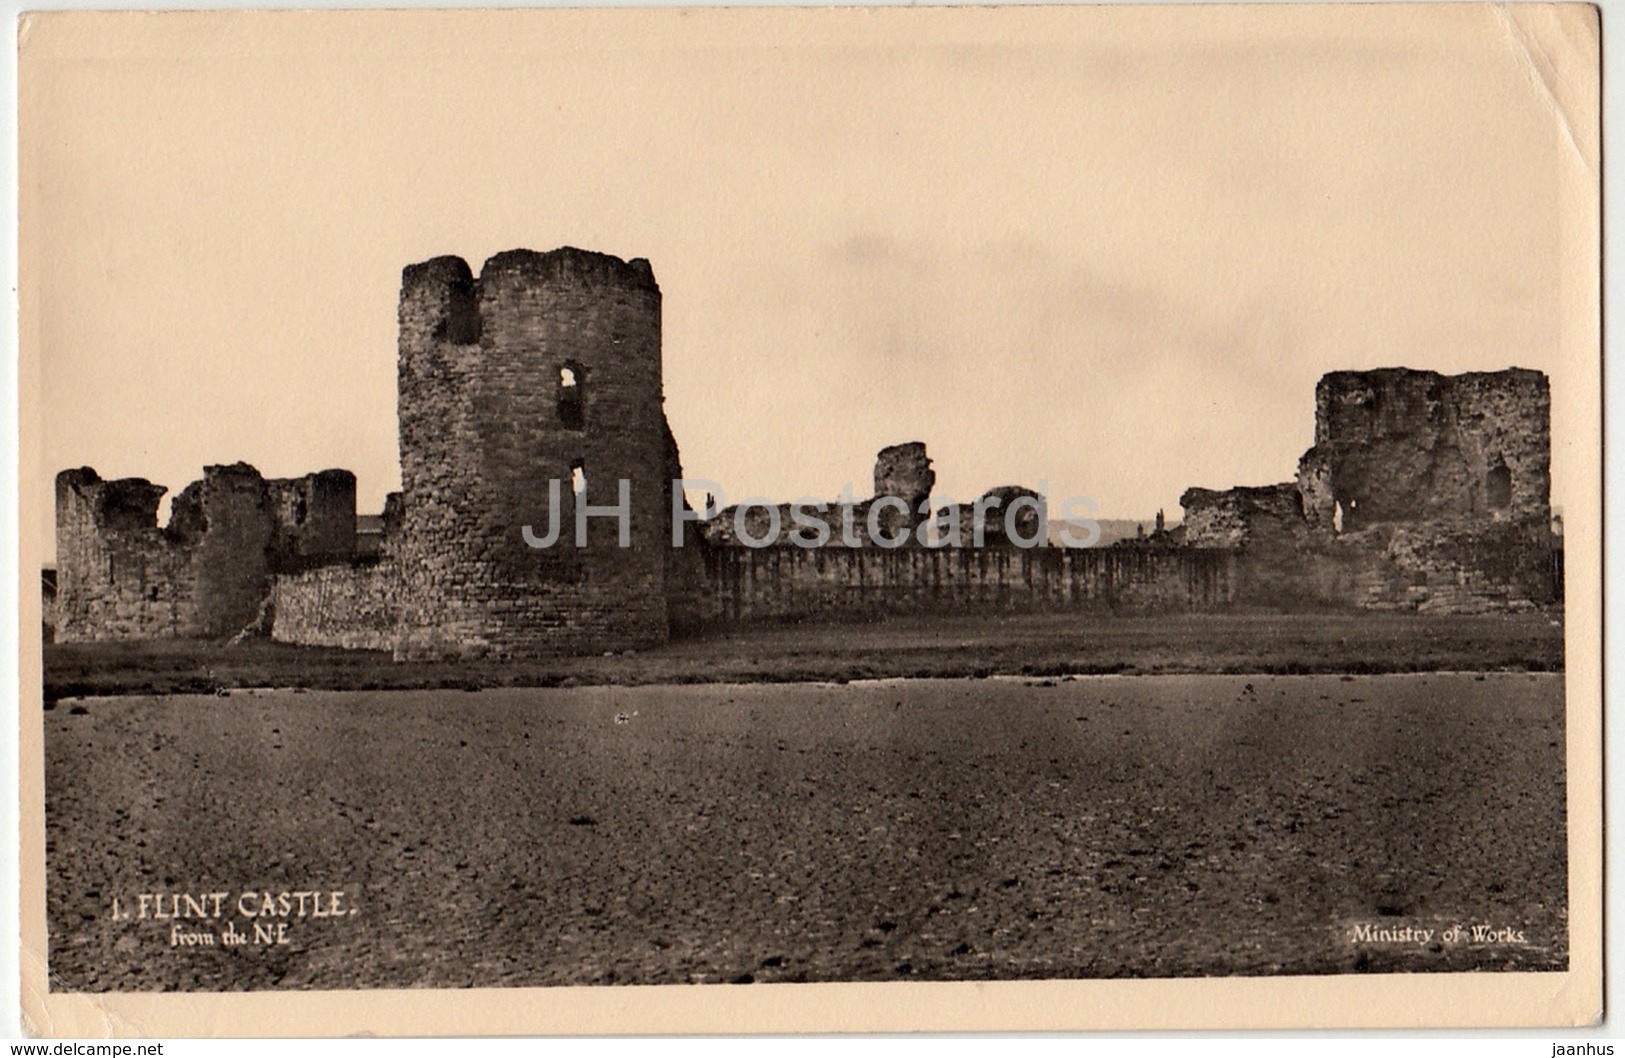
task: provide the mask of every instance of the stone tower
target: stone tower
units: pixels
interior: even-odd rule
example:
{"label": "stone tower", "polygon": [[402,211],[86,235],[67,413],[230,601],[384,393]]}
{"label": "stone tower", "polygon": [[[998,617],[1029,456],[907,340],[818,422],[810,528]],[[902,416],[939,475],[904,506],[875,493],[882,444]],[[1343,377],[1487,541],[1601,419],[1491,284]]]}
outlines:
{"label": "stone tower", "polygon": [[[515,249],[490,258],[477,278],[461,258],[440,257],[404,269],[400,306],[398,401],[403,489],[400,530],[393,557],[401,566],[402,608],[398,657],[519,656],[616,650],[662,643],[669,635],[665,577],[671,560],[669,482],[675,456],[663,412],[660,293],[648,263],[566,248],[544,253]],[[585,547],[576,546],[576,506],[617,507],[621,481],[627,482],[626,546],[621,546],[619,517],[591,517]],[[550,547],[533,547],[524,536],[545,539],[556,515],[560,533]],[[558,482],[558,509],[550,506],[549,482]]]}
{"label": "stone tower", "polygon": [[1430,371],[1385,369],[1328,373],[1316,387],[1315,445],[1300,460],[1298,482],[1306,517],[1315,526],[1353,531],[1380,523],[1528,523],[1545,528],[1550,519],[1550,394],[1548,378],[1539,371],[1517,369],[1446,376]]}

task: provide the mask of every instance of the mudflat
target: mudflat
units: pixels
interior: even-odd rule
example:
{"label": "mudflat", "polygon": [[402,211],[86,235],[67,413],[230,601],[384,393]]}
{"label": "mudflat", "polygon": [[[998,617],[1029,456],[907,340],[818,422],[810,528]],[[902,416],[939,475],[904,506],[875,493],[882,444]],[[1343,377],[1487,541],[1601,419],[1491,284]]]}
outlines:
{"label": "mudflat", "polygon": [[65,991],[1066,978],[1564,969],[1568,958],[1562,673],[1404,675],[1158,675],[414,691],[233,690],[228,694],[61,699],[45,715],[50,988]]}

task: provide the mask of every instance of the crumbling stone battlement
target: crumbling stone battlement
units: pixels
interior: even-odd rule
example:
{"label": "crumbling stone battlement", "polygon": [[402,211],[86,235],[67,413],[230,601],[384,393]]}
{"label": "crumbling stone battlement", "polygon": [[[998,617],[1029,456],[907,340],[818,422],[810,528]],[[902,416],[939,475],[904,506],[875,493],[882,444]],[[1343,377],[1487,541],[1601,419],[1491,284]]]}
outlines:
{"label": "crumbling stone battlement", "polygon": [[1185,544],[1245,551],[1248,560],[1239,567],[1239,600],[1282,602],[1305,599],[1373,607],[1467,610],[1559,603],[1559,562],[1550,556],[1559,543],[1550,532],[1550,384],[1542,373],[1523,369],[1447,376],[1431,371],[1383,369],[1328,373],[1316,387],[1315,445],[1300,459],[1296,481],[1262,488],[1190,489],[1183,495]]}
{"label": "crumbling stone battlement", "polygon": [[197,623],[192,599],[195,576],[187,547],[157,525],[157,506],[166,489],[140,478],[105,481],[90,467],[59,472],[55,484],[57,547],[57,641],[174,637],[193,633]]}
{"label": "crumbling stone battlement", "polygon": [[355,556],[357,548],[356,501],[356,477],[351,471],[339,469],[330,469],[292,479],[270,479],[265,483],[273,501],[277,533],[274,551],[280,558],[279,566],[298,565],[348,560]]}
{"label": "crumbling stone battlement", "polygon": [[134,478],[105,481],[91,467],[61,471],[56,478],[56,494],[59,507],[65,504],[80,504],[83,508],[69,507],[75,513],[87,518],[95,528],[108,531],[137,530],[156,527],[158,506],[167,489],[144,479]]}
{"label": "crumbling stone battlement", "polygon": [[[1012,484],[989,489],[979,500],[932,510],[930,501],[936,478],[925,443],[914,441],[885,447],[877,454],[874,472],[874,495],[864,500],[824,501],[822,510],[810,504],[753,502],[727,507],[699,523],[703,542],[712,547],[886,548],[930,546],[967,547],[1041,546],[1048,543],[1039,506],[1044,499],[1037,491]],[[1014,506],[1013,525],[1019,540],[1011,538],[1005,514]],[[824,528],[822,544],[817,544],[820,523]]]}
{"label": "crumbling stone battlement", "polygon": [[937,514],[938,529],[952,547],[1019,547],[1048,546],[1048,533],[1039,506],[1045,499],[1037,490],[1017,485],[1001,485],[988,490],[975,502],[940,508]]}
{"label": "crumbling stone battlement", "polygon": [[896,504],[888,504],[881,509],[876,519],[883,534],[889,539],[905,532],[916,538],[918,527],[931,519],[929,500],[937,479],[924,443],[915,441],[884,447],[877,455],[874,471],[874,498],[894,497],[906,504],[906,512],[898,510]]}
{"label": "crumbling stone battlement", "polygon": [[[710,547],[796,547],[798,539],[816,540],[816,524],[821,523],[826,534],[825,547],[867,546],[871,543],[867,528],[867,519],[873,500],[853,502],[827,501],[823,511],[804,504],[800,509],[801,519],[815,524],[814,528],[804,528],[795,519],[795,503],[733,505],[722,509],[712,518],[703,519],[699,524],[703,542]],[[849,538],[857,543],[849,545],[845,542]]]}
{"label": "crumbling stone battlement", "polygon": [[700,534],[705,544],[718,547],[751,546],[797,547],[796,539],[814,540],[817,529],[803,526],[822,524],[827,532],[825,547],[879,547],[869,527],[870,512],[881,499],[896,499],[907,506],[906,513],[895,503],[884,504],[875,514],[875,521],[885,541],[904,540],[899,546],[915,546],[920,541],[916,530],[932,518],[928,501],[936,478],[924,442],[913,441],[884,447],[877,455],[874,470],[874,496],[861,500],[838,499],[824,502],[822,511],[813,505],[801,504],[798,524],[794,503],[732,505],[699,522]]}
{"label": "crumbling stone battlement", "polygon": [[1428,371],[1387,369],[1374,371],[1329,373],[1317,384],[1315,444],[1301,459],[1297,476],[1309,520],[1315,525],[1347,532],[1382,522],[1550,521],[1550,387],[1543,373],[1523,369],[1447,376]]}
{"label": "crumbling stone battlement", "polygon": [[61,472],[56,479],[58,640],[176,637],[222,637],[236,634],[254,620],[276,573],[353,558],[355,547],[355,478],[349,471],[326,471],[295,479],[264,479],[251,465],[242,464],[206,466],[203,477],[175,496],[168,525],[157,525],[157,507],[167,488],[138,478],[105,481],[90,467]]}

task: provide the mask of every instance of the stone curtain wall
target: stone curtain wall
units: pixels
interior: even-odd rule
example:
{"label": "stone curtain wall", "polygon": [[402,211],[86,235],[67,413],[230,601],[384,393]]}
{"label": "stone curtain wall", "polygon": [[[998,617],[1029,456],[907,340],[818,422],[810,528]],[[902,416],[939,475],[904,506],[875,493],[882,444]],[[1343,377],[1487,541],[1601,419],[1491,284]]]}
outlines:
{"label": "stone curtain wall", "polygon": [[1184,511],[1184,543],[1194,547],[1237,548],[1257,543],[1262,536],[1281,537],[1271,543],[1289,544],[1309,534],[1296,484],[1287,484],[1259,487],[1239,487],[1222,491],[1194,488],[1186,490],[1180,501]]}
{"label": "stone curtain wall", "polygon": [[[1434,534],[1396,526],[1374,538],[1332,541],[1312,557],[1206,548],[1037,549],[711,548],[691,538],[683,553],[693,555],[703,577],[681,576],[683,591],[671,601],[682,631],[776,619],[863,619],[892,614],[973,614],[1035,612],[1171,612],[1219,610],[1235,606],[1293,611],[1347,607],[1457,613],[1502,612],[1551,603],[1560,587],[1560,556],[1533,546],[1520,548],[1466,534],[1444,541]],[[388,561],[369,566],[329,566],[276,578],[274,639],[285,642],[392,651],[398,642],[402,582]],[[558,609],[550,627],[559,643],[606,631]]]}
{"label": "stone curtain wall", "polygon": [[1028,549],[724,548],[706,551],[708,582],[704,608],[713,622],[747,621],[764,618],[860,617],[892,613],[965,613],[1127,609],[1180,611],[1224,607],[1232,601],[1232,553],[1214,550],[1140,550],[1039,548]]}
{"label": "stone curtain wall", "polygon": [[[402,525],[394,550],[404,577],[401,657],[575,653],[656,645],[670,636],[665,571],[670,548],[669,481],[673,451],[663,412],[660,293],[647,263],[566,248],[545,253],[515,249],[489,259],[476,279],[461,258],[440,258],[405,269],[400,306],[399,401],[403,480]],[[615,507],[622,478],[630,482],[630,547],[619,548],[615,518],[592,518],[586,549],[573,546],[576,501],[571,482],[578,472],[585,480],[588,505]],[[550,521],[548,482],[558,480],[560,541],[546,550],[526,546],[523,526],[545,537]]]}
{"label": "stone curtain wall", "polygon": [[275,616],[270,635],[276,641],[310,645],[393,651],[396,647],[401,609],[399,573],[388,562],[369,565],[334,565],[276,577],[272,598]]}
{"label": "stone curtain wall", "polygon": [[1327,540],[1319,539],[1298,556],[1263,550],[1241,554],[1237,563],[1237,602],[1292,608],[1305,605],[1447,613],[1510,612],[1562,603],[1562,554],[1540,527],[1508,524],[1477,527],[1390,524]]}

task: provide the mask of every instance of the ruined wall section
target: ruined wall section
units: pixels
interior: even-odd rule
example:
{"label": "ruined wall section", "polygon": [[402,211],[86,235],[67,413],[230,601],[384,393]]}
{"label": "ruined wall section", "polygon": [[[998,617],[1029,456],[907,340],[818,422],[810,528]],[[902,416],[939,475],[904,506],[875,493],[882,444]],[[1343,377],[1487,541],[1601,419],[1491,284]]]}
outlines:
{"label": "ruined wall section", "polygon": [[[1046,520],[1041,514],[1042,495],[1031,488],[1015,485],[1002,485],[987,490],[980,499],[980,511],[977,502],[946,506],[937,511],[937,531],[950,547],[1044,547],[1049,545]],[[979,546],[977,533],[978,525],[981,530]]]}
{"label": "ruined wall section", "polygon": [[[800,504],[798,521],[795,503],[737,505],[723,509],[716,516],[699,523],[699,532],[705,544],[716,547],[801,547],[795,540],[816,541],[821,536],[817,526],[823,525],[823,547],[908,547],[919,545],[918,528],[932,519],[929,500],[936,479],[924,442],[907,442],[880,449],[874,468],[874,496],[860,501],[835,500],[823,502],[823,510],[812,504]],[[874,514],[883,544],[870,532],[869,517],[881,499],[895,498],[908,506],[906,514],[894,503],[885,503]]]}
{"label": "ruined wall section", "polygon": [[1325,605],[1313,589],[1307,588],[1316,559],[1309,550],[1311,530],[1304,513],[1298,485],[1290,482],[1268,486],[1235,488],[1219,491],[1197,488],[1188,489],[1179,500],[1185,512],[1181,537],[1184,546],[1230,550],[1236,553],[1234,596],[1237,602],[1251,606],[1307,601]]}
{"label": "ruined wall section", "polygon": [[1213,549],[1138,550],[1040,548],[862,548],[776,549],[716,548],[704,552],[712,588],[709,598],[711,619],[723,623],[773,619],[854,619],[890,614],[942,614],[1042,612],[1179,612],[1222,609],[1232,604],[1235,554]]}
{"label": "ruined wall section", "polygon": [[[698,606],[706,621],[725,625],[759,620],[862,619],[887,614],[946,614],[1067,611],[1184,611],[1223,608],[1234,602],[1232,550],[1194,548],[1108,551],[1049,547],[1035,489],[1001,485],[983,494],[981,547],[975,545],[978,512],[976,503],[946,506],[936,513],[936,535],[923,545],[916,530],[933,515],[919,513],[936,481],[923,444],[913,442],[882,449],[875,464],[875,497],[852,503],[828,503],[822,513],[803,508],[805,514],[829,527],[828,541],[821,548],[795,545],[791,504],[729,508],[703,524],[703,556],[708,584]],[[868,532],[867,520],[876,503],[891,495],[911,505],[908,522],[890,505],[875,515],[887,540],[908,531],[909,546],[882,546]],[[1006,513],[1015,506],[1015,533],[1038,546],[1019,546],[1006,532]],[[773,546],[752,546],[742,536],[753,541],[774,540]],[[959,529],[956,547],[950,527]]]}
{"label": "ruined wall section", "polygon": [[[731,506],[720,511],[717,516],[699,523],[702,535],[709,547],[802,547],[795,540],[813,541],[819,538],[818,524],[824,527],[824,547],[865,547],[873,545],[867,523],[872,501],[866,500],[855,503],[825,501],[823,511],[812,505],[801,505],[799,523],[794,503],[782,503],[769,506],[757,504]],[[882,511],[878,521],[888,512]]]}
{"label": "ruined wall section", "polygon": [[1544,373],[1523,369],[1449,376],[1407,369],[1328,373],[1317,385],[1315,444],[1300,460],[1298,480],[1309,522],[1317,528],[1351,532],[1386,522],[1548,521],[1550,484],[1549,385]]}
{"label": "ruined wall section", "polygon": [[357,549],[356,500],[356,477],[351,471],[339,469],[329,469],[297,478],[268,480],[266,484],[270,495],[276,529],[274,547],[278,569],[298,569],[309,565],[354,560]]}
{"label": "ruined wall section", "polygon": [[399,624],[403,606],[402,583],[398,568],[389,562],[358,565],[336,564],[275,576],[272,595],[275,619],[270,632],[272,639],[283,642],[354,649],[395,650],[399,636]]}
{"label": "ruined wall section", "polygon": [[166,489],[142,479],[103,480],[89,467],[59,472],[55,484],[57,559],[57,642],[184,637],[199,634],[190,549],[165,534],[157,525],[157,506]]}
{"label": "ruined wall section", "polygon": [[[709,546],[698,519],[684,519],[682,526],[682,546],[667,552],[664,578],[669,632],[674,635],[691,631],[705,622],[710,611],[710,583],[706,571],[704,550]],[[678,495],[674,489],[683,476],[680,449],[668,424],[665,428],[665,461],[662,479],[664,487],[662,504],[669,517],[677,509],[692,514],[693,510],[685,495]]]}
{"label": "ruined wall section", "polygon": [[193,549],[193,567],[195,574],[195,602],[200,633],[209,637],[234,635],[252,622],[269,591],[276,534],[275,518],[267,483],[251,465],[240,463],[227,466],[206,466],[199,498],[204,528]]}
{"label": "ruined wall section", "polygon": [[1238,487],[1221,491],[1198,488],[1188,489],[1179,499],[1184,511],[1184,540],[1189,546],[1237,549],[1293,547],[1303,538],[1306,528],[1302,500],[1297,485],[1291,482],[1263,487]]}
{"label": "ruined wall section", "polygon": [[[659,291],[647,263],[566,248],[545,253],[515,250],[491,257],[476,280],[459,258],[441,258],[405,270],[400,313],[400,403],[403,480],[402,526],[395,551],[405,583],[401,657],[427,657],[469,654],[512,656],[619,649],[663,643],[670,633],[664,579],[670,531],[667,430],[663,410]],[[571,484],[583,478],[589,505],[616,506],[620,480],[629,482],[631,546],[621,549],[615,519],[593,518],[585,549],[573,546],[577,496]],[[561,537],[543,550],[525,544],[523,526],[545,538],[556,513]],[[549,504],[550,481],[560,482],[556,512]]]}
{"label": "ruined wall section", "polygon": [[1466,439],[1461,447],[1471,454],[1470,473],[1477,489],[1473,511],[1485,512],[1496,522],[1530,522],[1549,530],[1551,474],[1550,463],[1550,386],[1545,374],[1531,370],[1513,370],[1504,372],[1463,374],[1450,379],[1455,400],[1458,433]]}
{"label": "ruined wall section", "polygon": [[924,443],[915,441],[885,447],[877,454],[874,472],[874,500],[891,497],[906,505],[906,512],[896,509],[896,504],[885,504],[880,510],[875,520],[886,539],[894,539],[903,531],[914,537],[919,527],[933,519],[929,501],[936,482],[936,477]]}
{"label": "ruined wall section", "polygon": [[55,634],[60,618],[60,611],[56,587],[56,570],[52,568],[42,569],[41,590],[43,642],[48,644],[55,641]]}
{"label": "ruined wall section", "polygon": [[[345,470],[267,482],[252,465],[239,463],[204,467],[204,476],[176,495],[167,527],[157,526],[157,505],[166,489],[139,478],[105,482],[89,467],[58,474],[56,502],[59,593],[63,616],[58,639],[226,638],[259,621],[276,572],[322,561],[341,561],[354,551],[354,477]],[[302,498],[306,518],[297,526],[285,516],[295,507],[294,498]]]}
{"label": "ruined wall section", "polygon": [[[1048,546],[1041,506],[1044,498],[1033,489],[1014,485],[996,486],[982,495],[980,511],[976,502],[947,505],[933,512],[929,501],[937,479],[923,442],[908,442],[882,448],[875,459],[873,496],[860,501],[825,501],[821,510],[812,505],[787,503],[736,505],[699,524],[704,543],[712,547],[766,547],[811,549],[822,535],[822,548],[877,549],[915,548],[927,542],[956,547],[973,547],[979,524],[981,547]],[[1006,514],[1014,506],[1014,529],[1022,544],[1011,538],[1007,530]],[[871,514],[878,534],[870,531]]]}
{"label": "ruined wall section", "polygon": [[1296,482],[1260,489],[1190,490],[1182,496],[1188,544],[1236,550],[1236,601],[1286,607],[1307,605],[1468,612],[1527,608],[1561,599],[1561,566],[1549,528],[1550,451],[1548,379],[1541,373],[1522,369],[1450,376],[1404,368],[1330,373],[1317,384],[1315,444],[1301,459]]}
{"label": "ruined wall section", "polygon": [[1386,524],[1340,536],[1318,548],[1319,560],[1306,582],[1321,598],[1342,600],[1367,609],[1457,613],[1476,613],[1524,610],[1561,603],[1561,554],[1550,546],[1545,527],[1529,523],[1500,522],[1487,526]]}
{"label": "ruined wall section", "polygon": [[404,521],[404,493],[397,491],[386,495],[384,508],[381,514],[381,525],[379,551],[380,557],[389,558],[395,556],[400,545]]}

